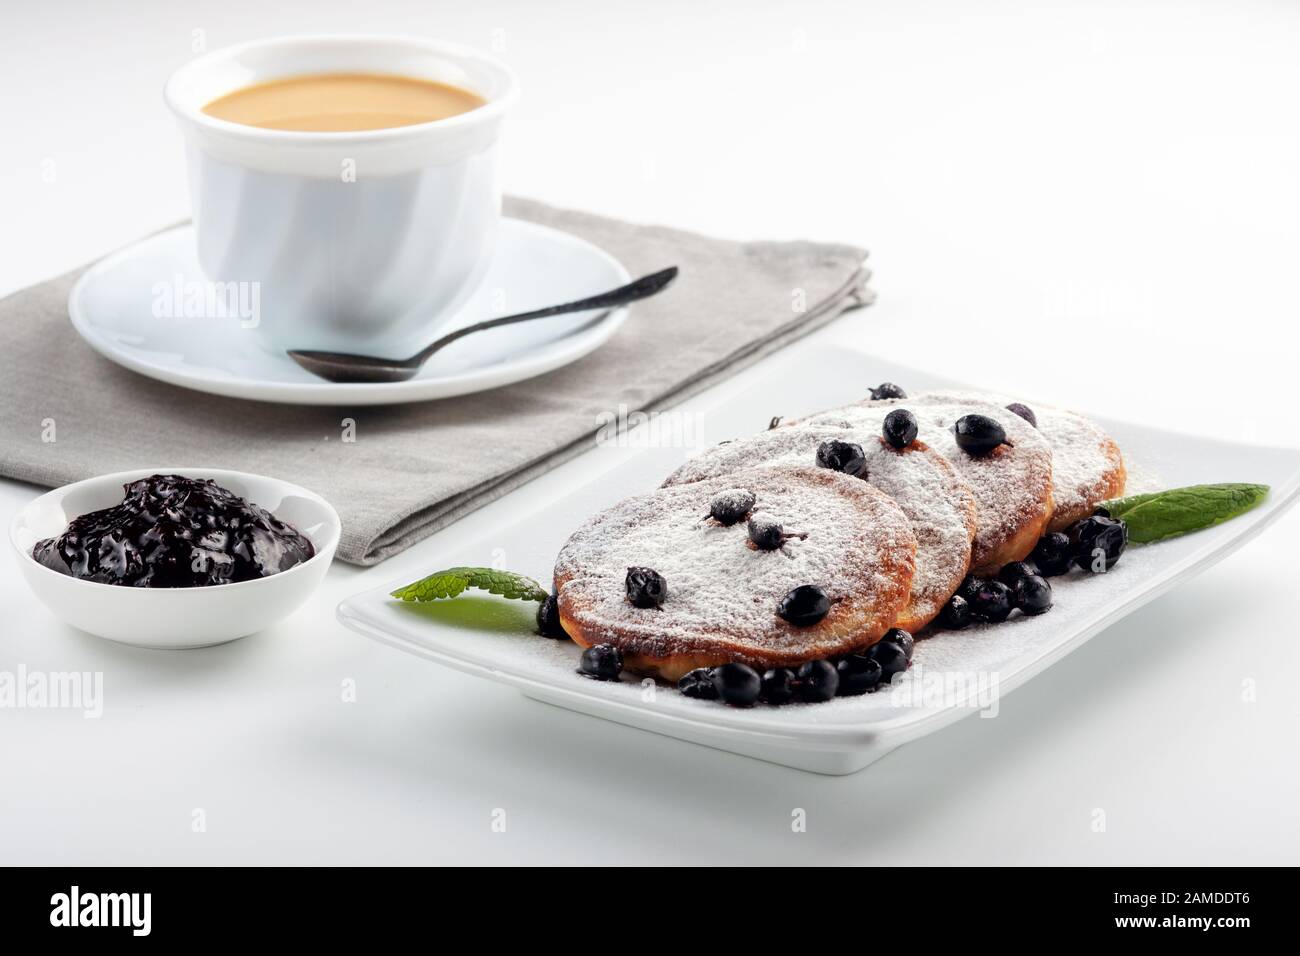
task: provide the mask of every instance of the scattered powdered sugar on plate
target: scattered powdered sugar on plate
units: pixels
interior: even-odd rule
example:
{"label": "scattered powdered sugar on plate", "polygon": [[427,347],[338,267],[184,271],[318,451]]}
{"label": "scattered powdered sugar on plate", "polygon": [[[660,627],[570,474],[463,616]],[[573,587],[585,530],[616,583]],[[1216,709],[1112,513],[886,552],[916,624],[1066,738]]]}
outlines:
{"label": "scattered powdered sugar on plate", "polygon": [[[750,469],[718,478],[633,496],[594,516],[572,535],[559,554],[554,572],[562,613],[594,641],[609,640],[627,652],[650,657],[721,652],[721,659],[744,660],[759,665],[772,660],[805,660],[842,652],[872,640],[891,625],[906,600],[917,546],[908,521],[893,501],[866,483],[826,469],[795,467]],[[745,520],[726,527],[707,517],[713,497],[740,488],[755,495],[757,509],[798,535],[776,550],[762,551],[750,544]],[[824,620],[810,627],[795,627],[777,615],[778,604],[791,590],[806,583],[822,587],[834,603]],[[637,608],[628,600],[624,581],[628,567],[651,567],[666,580],[667,597],[661,608]]]}
{"label": "scattered powdered sugar on plate", "polygon": [[866,480],[896,501],[910,521],[917,540],[916,572],[913,578],[908,607],[903,610],[897,626],[916,631],[936,615],[964,577],[969,567],[972,538],[975,532],[975,500],[968,487],[945,458],[919,441],[899,451],[881,439],[881,424],[889,408],[877,408],[874,423],[848,429],[835,426],[796,426],[774,429],[708,449],[688,460],[663,483],[667,487],[716,477],[754,466],[815,465],[818,447],[828,439],[853,442],[863,449],[867,469]]}
{"label": "scattered powdered sugar on plate", "polygon": [[[874,693],[853,697],[838,697],[823,703],[792,703],[777,707],[761,705],[742,711],[714,701],[694,700],[669,688],[658,688],[649,706],[684,715],[725,716],[742,722],[774,720],[793,726],[858,724],[866,720],[892,719],[915,711],[957,707],[995,709],[1010,677],[1045,647],[1054,644],[1062,632],[1074,632],[1101,616],[1128,592],[1168,563],[1159,546],[1133,546],[1105,575],[1075,571],[1051,579],[1055,607],[1045,615],[1029,618],[1018,613],[1000,624],[975,624],[958,631],[932,630],[917,639],[911,668]],[[627,673],[621,682],[593,682],[575,673],[580,649],[569,642],[556,642],[522,636],[493,636],[500,645],[498,652],[510,667],[549,673],[548,680],[573,684],[587,694],[647,705],[646,690],[640,678]]]}
{"label": "scattered powdered sugar on plate", "polygon": [[1123,495],[1145,494],[1165,490],[1167,486],[1158,473],[1143,462],[1125,458],[1126,480]]}

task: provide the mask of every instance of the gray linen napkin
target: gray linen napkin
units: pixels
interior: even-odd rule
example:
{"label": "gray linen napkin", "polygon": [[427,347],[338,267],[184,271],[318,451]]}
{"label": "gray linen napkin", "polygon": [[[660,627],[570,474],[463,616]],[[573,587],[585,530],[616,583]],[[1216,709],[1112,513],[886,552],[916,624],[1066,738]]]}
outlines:
{"label": "gray linen napkin", "polygon": [[[362,408],[287,406],[202,395],[137,375],[104,359],[80,341],[67,319],[66,298],[81,269],[0,299],[0,475],[53,486],[108,472],[169,464],[188,464],[268,474],[312,488],[336,505],[344,523],[339,558],[365,566],[384,560],[591,446],[599,426],[621,406],[644,413],[670,407],[871,298],[862,250],[845,245],[798,242],[732,242],[657,226],[642,226],[511,198],[506,213],[576,234],[615,255],[635,276],[677,264],[681,275],[668,292],[634,305],[625,324],[607,344],[571,366],[492,392],[426,403]],[[340,442],[340,419],[355,419],[356,442]],[[44,422],[54,420],[57,441],[43,441]],[[802,290],[807,308],[796,311],[797,290]]]}

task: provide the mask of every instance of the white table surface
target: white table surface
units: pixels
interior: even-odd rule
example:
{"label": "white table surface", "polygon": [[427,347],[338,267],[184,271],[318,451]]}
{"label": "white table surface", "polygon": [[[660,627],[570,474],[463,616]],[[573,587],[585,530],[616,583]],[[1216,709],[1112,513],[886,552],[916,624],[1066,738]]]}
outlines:
{"label": "white table surface", "polygon": [[[496,50],[519,71],[527,92],[510,124],[505,178],[511,192],[619,216],[740,237],[845,239],[872,248],[879,302],[815,336],[947,374],[1120,417],[1231,438],[1300,445],[1294,397],[1300,220],[1299,8],[1275,2],[834,2],[478,3],[141,2],[114,6],[86,1],[14,5],[0,39],[0,295],[81,264],[187,214],[180,140],[159,100],[164,76],[190,56],[195,29],[210,48],[264,34],[357,30],[428,33]],[[574,461],[374,570],[336,565],[313,604],[274,630],[218,649],[157,653],[108,644],[59,625],[24,589],[8,549],[0,553],[0,669],[103,671],[103,718],[56,710],[0,710],[0,863],[426,862],[1300,863],[1296,599],[1296,514],[1191,584],[1144,608],[1005,700],[997,720],[967,720],[847,778],[823,778],[715,752],[565,712],[365,641],[333,621],[336,601],[360,588],[423,570],[609,462],[598,454]],[[3,522],[39,489],[0,481]],[[793,809],[807,811],[807,832],[791,832]]]}

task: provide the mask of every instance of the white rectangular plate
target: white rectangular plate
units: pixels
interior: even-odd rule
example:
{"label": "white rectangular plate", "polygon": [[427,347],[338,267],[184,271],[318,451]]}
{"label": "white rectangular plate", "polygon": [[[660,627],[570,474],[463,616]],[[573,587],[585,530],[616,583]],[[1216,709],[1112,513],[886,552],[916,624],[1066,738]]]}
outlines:
{"label": "white rectangular plate", "polygon": [[[1133,471],[1165,487],[1232,481],[1268,483],[1273,489],[1263,505],[1224,525],[1158,544],[1131,547],[1112,571],[1101,576],[1078,573],[1052,579],[1055,605],[1048,614],[953,632],[937,631],[917,642],[912,668],[878,693],[820,704],[740,709],[686,698],[671,688],[627,678],[621,683],[598,683],[576,674],[577,646],[533,636],[530,619],[536,605],[516,606],[495,598],[465,598],[425,605],[402,604],[387,596],[401,581],[355,595],[338,606],[339,620],[366,636],[469,673],[515,686],[531,697],[654,732],[807,770],[837,774],[857,771],[893,749],[967,715],[996,707],[997,696],[1012,690],[1136,608],[1230,553],[1277,518],[1300,495],[1300,451],[1221,442],[1098,418],[1119,443]],[[829,351],[777,364],[770,378],[693,419],[664,418],[652,423],[647,439],[679,447],[649,447],[561,499],[531,513],[448,564],[471,563],[470,555],[508,554],[510,568],[549,582],[554,557],[570,533],[588,516],[627,495],[654,488],[692,449],[680,447],[684,440],[700,446],[763,429],[773,414],[797,415],[861,399],[863,382],[896,381],[912,392],[962,385],[856,353]],[[488,627],[469,602],[492,615]]]}

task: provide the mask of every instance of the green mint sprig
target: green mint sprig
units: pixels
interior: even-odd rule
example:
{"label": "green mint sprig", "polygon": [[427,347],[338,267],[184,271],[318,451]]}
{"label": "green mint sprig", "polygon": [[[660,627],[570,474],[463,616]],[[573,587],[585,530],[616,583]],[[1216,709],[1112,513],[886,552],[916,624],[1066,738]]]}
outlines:
{"label": "green mint sprig", "polygon": [[1242,514],[1258,505],[1269,492],[1269,485],[1242,483],[1221,483],[1197,485],[1114,499],[1100,504],[1112,517],[1123,521],[1128,525],[1129,540],[1135,543],[1151,543],[1217,525]]}
{"label": "green mint sprig", "polygon": [[544,602],[549,594],[538,582],[527,576],[499,569],[476,567],[455,567],[436,572],[392,592],[392,596],[406,602],[427,602],[455,597],[468,588],[475,588],[513,600],[528,600]]}

